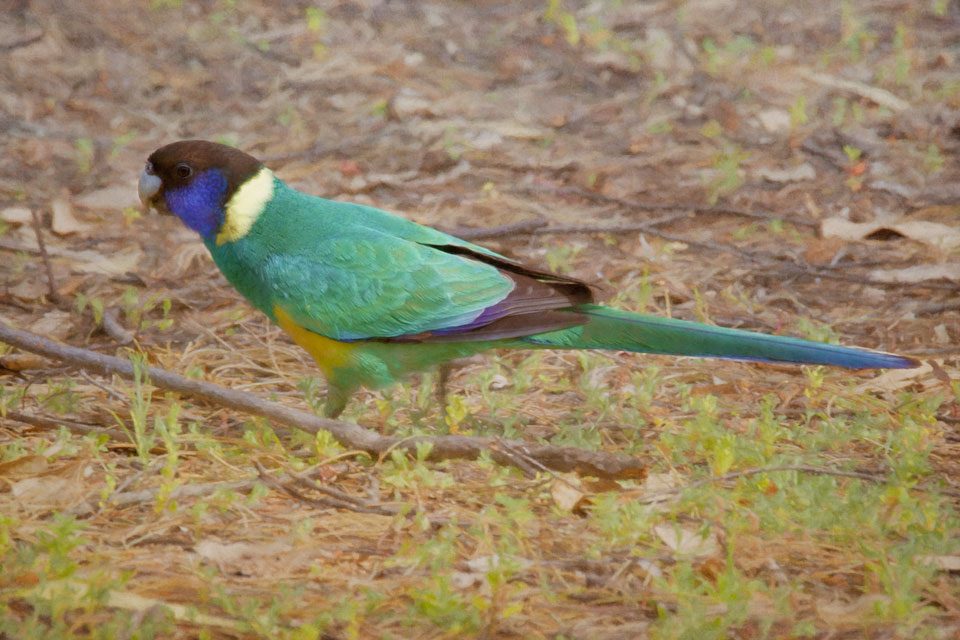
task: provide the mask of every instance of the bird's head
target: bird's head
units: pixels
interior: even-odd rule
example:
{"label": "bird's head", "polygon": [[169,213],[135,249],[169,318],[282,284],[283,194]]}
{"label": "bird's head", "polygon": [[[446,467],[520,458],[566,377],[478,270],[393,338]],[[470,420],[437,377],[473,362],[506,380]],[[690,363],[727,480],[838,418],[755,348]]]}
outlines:
{"label": "bird's head", "polygon": [[200,234],[206,240],[215,240],[218,245],[243,237],[249,230],[273,193],[274,175],[254,157],[229,146],[202,140],[183,140],[161,147],[150,155],[138,183],[138,194],[144,205],[177,216],[186,226]]}

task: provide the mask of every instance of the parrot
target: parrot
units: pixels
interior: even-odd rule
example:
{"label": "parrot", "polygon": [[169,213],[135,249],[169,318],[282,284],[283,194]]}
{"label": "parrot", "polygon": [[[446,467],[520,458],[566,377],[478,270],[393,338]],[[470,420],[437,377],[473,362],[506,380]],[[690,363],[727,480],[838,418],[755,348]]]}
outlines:
{"label": "parrot", "polygon": [[594,349],[765,362],[830,365],[855,369],[893,369],[919,366],[913,357],[729,328],[618,309],[600,303],[600,288],[586,281],[529,266],[484,247],[370,206],[326,199],[292,189],[256,158],[234,147],[203,140],[181,140],[161,147],[150,154],[138,181],[138,196],[145,206],[176,217],[200,236],[226,280],[313,357],[328,383],[324,415],[336,419],[359,388],[378,389],[395,383],[412,373],[492,349]]}

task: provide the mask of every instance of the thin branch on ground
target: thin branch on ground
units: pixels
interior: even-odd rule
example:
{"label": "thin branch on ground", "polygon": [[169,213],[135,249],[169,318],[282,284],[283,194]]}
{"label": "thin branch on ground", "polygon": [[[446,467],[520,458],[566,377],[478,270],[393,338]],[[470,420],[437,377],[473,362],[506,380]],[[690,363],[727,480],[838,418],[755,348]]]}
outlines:
{"label": "thin branch on ground", "polygon": [[[429,460],[462,459],[475,459],[487,450],[499,464],[514,465],[516,459],[491,446],[497,441],[493,438],[453,435],[429,437],[401,438],[381,435],[355,424],[324,418],[263,399],[251,394],[228,389],[209,383],[189,379],[156,367],[146,367],[150,383],[158,387],[202,399],[212,404],[265,417],[280,423],[314,434],[327,430],[343,447],[365,451],[376,458],[396,447],[415,454],[418,442],[432,445]],[[644,477],[647,465],[642,460],[628,456],[563,447],[503,440],[513,447],[521,447],[527,455],[554,471],[575,471],[581,474],[613,479]],[[59,344],[36,334],[12,328],[0,321],[0,341],[10,345],[104,375],[116,375],[129,379],[134,377],[132,362],[85,349]]]}
{"label": "thin branch on ground", "polygon": [[311,490],[321,490],[313,483],[304,483],[302,478],[292,478],[291,476],[273,477],[269,472],[260,462],[256,460],[255,464],[259,474],[259,478],[266,484],[290,496],[299,501],[312,506],[322,508],[340,508],[362,513],[368,513],[389,516],[394,516],[403,513],[399,508],[373,504],[367,504],[360,500],[346,494],[342,497],[335,496],[328,493],[326,497],[315,498],[304,495],[291,486],[290,480],[304,485]]}
{"label": "thin branch on ground", "polygon": [[78,374],[88,382],[104,391],[113,399],[118,402],[124,403],[126,400],[121,394],[102,383],[98,381],[87,373],[84,369],[80,369]]}
{"label": "thin branch on ground", "polygon": [[[273,477],[257,460],[255,464],[261,480],[267,485],[288,495],[298,501],[317,508],[332,508],[343,509],[360,513],[366,513],[391,517],[403,515],[409,518],[421,516],[427,519],[431,526],[438,527],[451,523],[453,519],[433,516],[426,511],[368,503],[348,494],[317,485],[301,475],[286,474],[278,478]],[[305,495],[290,485],[291,481],[312,490],[326,493],[328,497],[315,498]],[[470,521],[457,519],[458,524],[469,526]]]}
{"label": "thin branch on ground", "polygon": [[111,309],[106,309],[102,316],[102,325],[105,332],[116,342],[122,346],[130,345],[134,340],[134,337],[120,324],[115,311]]}
{"label": "thin branch on ground", "polygon": [[610,225],[597,224],[593,225],[567,225],[547,226],[546,221],[530,221],[495,227],[474,229],[460,228],[446,231],[447,233],[466,240],[486,239],[512,235],[554,235],[565,234],[600,233],[617,234],[643,232],[654,233],[656,226],[669,223],[689,216],[683,213],[670,215],[643,223],[629,223]]}
{"label": "thin branch on ground", "polygon": [[[170,492],[168,499],[172,501],[188,498],[206,496],[221,490],[245,492],[251,491],[259,479],[254,478],[245,480],[192,484],[184,485],[177,487]],[[118,508],[155,501],[162,489],[161,487],[112,494],[108,499],[109,506]],[[66,513],[81,516],[89,514],[94,510],[89,501],[85,501],[69,510]]]}
{"label": "thin branch on ground", "polygon": [[55,285],[55,281],[52,268],[47,251],[38,215],[35,209],[31,208],[32,223],[37,241],[40,254],[45,270],[47,278],[48,294],[49,300],[57,304],[61,301]]}
{"label": "thin branch on ground", "polygon": [[538,230],[547,228],[548,221],[544,220],[527,220],[514,223],[491,227],[479,228],[463,228],[445,229],[438,227],[441,230],[449,234],[465,240],[469,240],[486,239],[507,236],[532,233]]}
{"label": "thin branch on ground", "polygon": [[23,253],[29,255],[38,257],[41,255],[40,250],[29,247],[22,246],[5,242],[0,242],[0,250],[16,253]]}
{"label": "thin branch on ground", "polygon": [[[788,471],[853,478],[875,483],[881,483],[886,481],[886,477],[880,473],[868,473],[827,468],[808,465],[778,465],[774,466],[762,467],[734,471],[720,476],[702,479],[681,487],[658,492],[644,496],[643,501],[651,501],[677,494],[683,491],[707,484],[723,482],[734,479],[772,472]],[[943,486],[940,490],[944,495],[960,497],[960,492]],[[926,491],[924,487],[914,487]]]}
{"label": "thin branch on ground", "polygon": [[819,223],[815,221],[802,219],[790,218],[770,212],[752,211],[724,204],[709,205],[689,202],[671,203],[627,199],[615,197],[573,186],[563,186],[561,187],[546,187],[524,188],[525,191],[547,191],[561,195],[574,195],[594,202],[613,203],[625,208],[655,211],[660,210],[682,210],[705,214],[724,214],[768,221],[777,220],[800,226],[815,228],[819,227]]}
{"label": "thin branch on ground", "polygon": [[119,430],[67,420],[59,417],[51,417],[33,414],[29,414],[7,408],[4,418],[11,420],[40,427],[58,429],[62,426],[73,432],[86,435],[93,433],[107,435],[116,440],[128,440],[125,434]]}

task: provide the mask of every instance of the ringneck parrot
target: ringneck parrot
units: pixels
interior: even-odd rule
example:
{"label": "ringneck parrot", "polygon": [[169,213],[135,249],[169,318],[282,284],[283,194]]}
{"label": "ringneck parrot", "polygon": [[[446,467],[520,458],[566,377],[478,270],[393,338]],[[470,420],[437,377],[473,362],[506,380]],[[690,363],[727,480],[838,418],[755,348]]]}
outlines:
{"label": "ringneck parrot", "polygon": [[770,362],[821,364],[853,368],[910,368],[918,363],[907,357],[636,313],[597,304],[597,289],[586,282],[527,266],[488,249],[372,207],[320,198],[290,188],[257,159],[238,149],[208,141],[184,140],[163,146],[150,155],[137,185],[143,204],[174,215],[201,237],[223,275],[248,301],[275,322],[315,359],[329,383],[325,414],[336,418],[358,387],[381,388],[409,374],[457,358],[493,349],[516,348],[599,349]]}

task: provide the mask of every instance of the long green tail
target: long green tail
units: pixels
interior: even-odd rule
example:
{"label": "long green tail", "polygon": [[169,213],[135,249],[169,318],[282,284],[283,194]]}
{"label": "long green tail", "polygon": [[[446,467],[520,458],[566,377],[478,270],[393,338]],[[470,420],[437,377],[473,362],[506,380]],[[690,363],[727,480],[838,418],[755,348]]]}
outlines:
{"label": "long green tail", "polygon": [[855,369],[878,368],[909,368],[918,366],[919,362],[911,358],[862,349],[837,346],[795,338],[762,334],[655,316],[634,313],[596,305],[581,305],[570,310],[590,317],[586,324],[548,333],[539,334],[522,339],[526,343],[563,348],[588,348],[622,350],[645,353],[709,357],[749,361],[831,365]]}

